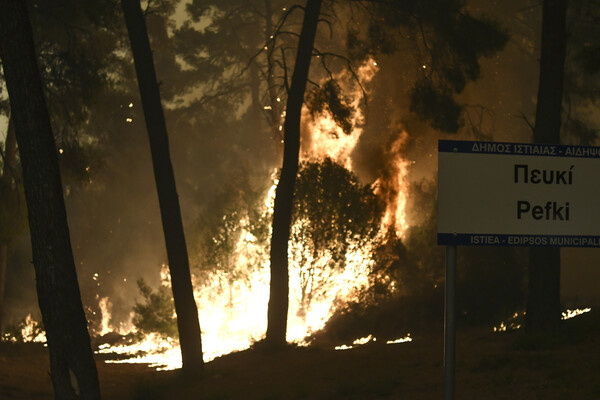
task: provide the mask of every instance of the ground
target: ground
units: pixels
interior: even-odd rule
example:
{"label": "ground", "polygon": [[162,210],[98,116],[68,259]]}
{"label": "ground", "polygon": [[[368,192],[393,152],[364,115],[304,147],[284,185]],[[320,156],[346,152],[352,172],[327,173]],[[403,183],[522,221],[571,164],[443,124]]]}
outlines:
{"label": "ground", "polygon": [[[349,350],[337,351],[328,346],[289,349],[278,353],[268,353],[259,349],[243,351],[224,356],[207,363],[203,377],[183,377],[179,371],[158,372],[142,365],[108,364],[99,359],[98,364],[103,400],[142,399],[211,399],[397,399],[424,400],[443,399],[443,332],[413,334],[413,342],[389,345],[377,341]],[[563,329],[559,334],[530,336],[521,330],[495,334],[488,328],[462,328],[457,332],[456,399],[504,399],[585,400],[600,399],[600,314],[594,311],[565,322]],[[40,344],[16,344],[0,343],[0,399],[52,399],[47,350]]]}

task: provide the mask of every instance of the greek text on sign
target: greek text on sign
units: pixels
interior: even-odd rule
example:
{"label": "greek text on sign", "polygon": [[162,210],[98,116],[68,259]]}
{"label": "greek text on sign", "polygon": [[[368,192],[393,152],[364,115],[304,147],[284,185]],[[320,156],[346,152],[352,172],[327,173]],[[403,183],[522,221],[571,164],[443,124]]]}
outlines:
{"label": "greek text on sign", "polygon": [[444,245],[554,246],[587,247],[600,247],[600,147],[440,140],[438,146],[438,243]]}

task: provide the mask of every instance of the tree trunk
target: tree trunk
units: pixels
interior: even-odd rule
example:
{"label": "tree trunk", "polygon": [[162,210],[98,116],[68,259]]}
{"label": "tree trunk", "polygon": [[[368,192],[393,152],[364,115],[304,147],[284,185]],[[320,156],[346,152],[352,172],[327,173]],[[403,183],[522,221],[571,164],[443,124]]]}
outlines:
{"label": "tree trunk", "polygon": [[139,0],[121,0],[132,49],[150,145],[155,178],[157,189],[170,272],[182,355],[183,369],[188,372],[203,370],[201,334],[197,308],[194,297],[188,258],[180,207],[170,155],[167,131],[154,64],[146,27]]}
{"label": "tree trunk", "polygon": [[2,325],[4,302],[5,286],[7,265],[8,255],[8,243],[4,242],[0,244],[0,335],[2,335],[3,323]]}
{"label": "tree trunk", "polygon": [[26,3],[22,0],[2,0],[0,4],[0,50],[20,154],[30,230],[38,298],[44,324],[50,356],[51,375],[56,399],[100,399],[99,384],[78,284],[72,251],[55,144],[38,68]]}
{"label": "tree trunk", "polygon": [[[9,120],[5,145],[3,171],[0,181],[0,193],[10,193],[12,189],[12,171],[14,167],[16,155],[16,139],[13,120],[11,116]],[[2,238],[0,241],[0,335],[2,332],[2,321],[4,313],[4,299],[6,283],[6,274],[8,258],[8,238]]]}
{"label": "tree trunk", "polygon": [[270,286],[270,297],[268,307],[268,326],[266,336],[266,344],[274,348],[286,346],[286,339],[289,287],[288,250],[294,189],[298,168],[300,144],[300,132],[301,112],[318,22],[321,4],[321,0],[307,0],[304,19],[299,40],[296,60],[286,107],[286,117],[284,123],[284,149],[283,162],[279,182],[277,186],[274,206],[270,258],[271,279]]}
{"label": "tree trunk", "polygon": [[[566,24],[567,0],[544,0],[543,7],[539,86],[534,133],[534,143],[560,144],[561,116],[564,75],[564,69],[566,46]],[[527,329],[532,332],[558,329],[561,315],[560,296],[560,247],[552,248],[531,248],[529,264],[529,295],[527,307],[526,322]]]}

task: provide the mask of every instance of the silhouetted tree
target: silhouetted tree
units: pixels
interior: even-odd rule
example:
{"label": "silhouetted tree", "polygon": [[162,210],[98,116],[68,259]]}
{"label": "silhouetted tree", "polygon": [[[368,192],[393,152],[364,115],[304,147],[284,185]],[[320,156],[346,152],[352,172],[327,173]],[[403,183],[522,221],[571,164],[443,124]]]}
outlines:
{"label": "silhouetted tree", "polygon": [[348,25],[348,37],[347,42],[350,54],[355,60],[379,54],[391,54],[399,49],[399,43],[403,45],[402,51],[406,56],[402,62],[407,62],[402,69],[409,89],[409,109],[420,119],[427,122],[430,126],[446,133],[456,133],[463,124],[464,105],[457,100],[456,95],[462,92],[468,83],[479,78],[481,73],[480,59],[494,54],[504,47],[508,39],[508,35],[500,29],[496,22],[484,17],[475,17],[466,8],[463,2],[451,0],[373,1],[365,0],[360,2],[372,12],[367,20],[350,21]]}
{"label": "silhouetted tree", "polygon": [[564,144],[589,145],[594,145],[600,135],[600,127],[593,117],[594,113],[589,112],[590,107],[595,107],[600,93],[600,83],[597,78],[600,71],[600,27],[597,22],[600,17],[600,2],[596,0],[574,0],[569,1],[567,17],[568,44],[566,57],[563,96],[563,117],[561,139]]}
{"label": "silhouetted tree", "polygon": [[[62,0],[50,3],[43,0],[35,0],[28,3],[34,11],[31,15],[36,52],[48,107],[55,139],[62,151],[59,158],[63,181],[67,187],[77,188],[88,182],[91,175],[90,170],[98,166],[98,157],[94,157],[99,143],[89,139],[94,136],[91,129],[81,129],[88,121],[91,107],[99,91],[107,86],[106,68],[113,60],[112,54],[117,41],[111,41],[110,22],[114,7],[93,1]],[[23,230],[26,208],[23,201],[19,201],[22,193],[22,183],[18,171],[18,154],[9,103],[2,95],[0,101],[0,113],[6,116],[9,121],[3,157],[3,172],[0,181],[0,294],[0,324],[2,319],[4,299],[2,272],[7,270],[5,255],[9,252],[10,244]],[[0,80],[5,80],[0,72]]]}
{"label": "silhouetted tree", "polygon": [[[351,60],[364,60],[375,54],[389,54],[396,50],[398,41],[406,37],[418,47],[410,53],[421,72],[411,77],[410,109],[434,127],[453,134],[460,128],[462,107],[456,102],[454,95],[461,92],[469,81],[477,79],[480,73],[479,58],[493,54],[502,48],[508,37],[491,22],[475,18],[464,10],[462,4],[451,0],[439,2],[386,2],[368,1],[356,2],[369,11],[348,24],[347,45],[349,56],[345,58],[330,52],[323,52],[314,47],[314,36],[310,38],[314,50],[303,49],[309,42],[304,40],[301,32],[295,67],[287,100],[284,128],[284,160],[276,193],[271,246],[271,295],[269,303],[267,343],[279,345],[285,342],[285,318],[287,314],[288,276],[287,255],[294,187],[298,167],[299,135],[297,135],[307,74],[300,80],[301,90],[296,86],[296,71],[308,71],[312,54],[319,56],[330,79],[332,74],[325,61],[330,58],[342,58],[351,69]],[[350,128],[344,122],[345,108],[336,106],[340,94],[334,82],[330,80],[315,91],[313,98],[318,109],[323,98],[334,115],[336,121],[345,132]],[[313,27],[309,16],[317,21],[319,16],[312,16],[308,11],[317,6],[308,0],[302,28]],[[361,22],[367,22],[366,35],[359,29]],[[403,36],[406,30],[411,34]]]}
{"label": "silhouetted tree", "polygon": [[295,180],[297,176],[300,146],[300,131],[301,113],[311,60],[316,32],[320,14],[321,0],[307,0],[304,10],[305,14],[298,43],[296,59],[286,106],[286,115],[284,125],[284,142],[283,163],[275,198],[270,256],[270,268],[271,272],[270,295],[268,309],[268,325],[266,335],[266,343],[272,347],[283,347],[286,343],[287,318],[289,298],[288,241],[289,241]]}
{"label": "silhouetted tree", "polygon": [[20,212],[24,207],[18,207],[18,191],[13,185],[13,170],[15,167],[15,162],[17,147],[13,119],[9,118],[2,162],[3,162],[2,174],[0,177],[0,222],[3,226],[0,230],[0,335],[2,332],[2,319],[4,312],[4,296],[6,284],[6,275],[8,256],[8,246],[15,230],[15,225],[20,225],[18,220],[24,213]]}
{"label": "silhouetted tree", "polygon": [[167,132],[156,74],[145,22],[139,0],[121,0],[132,49],[150,144],[156,184],[159,200],[172,284],[182,356],[183,369],[190,371],[203,369],[201,337],[197,308],[193,294],[188,256],[179,203],[170,156]]}
{"label": "silhouetted tree", "polygon": [[[539,87],[533,139],[535,143],[560,144],[561,121],[566,43],[567,34],[566,29],[567,0],[544,0],[543,5],[542,31]],[[529,274],[529,295],[527,305],[526,323],[527,329],[533,331],[552,330],[558,327],[561,315],[560,294],[560,247],[534,247],[530,249]]]}
{"label": "silhouetted tree", "polygon": [[138,287],[144,299],[144,302],[136,302],[134,309],[133,323],[139,331],[146,334],[155,332],[164,337],[176,338],[178,334],[177,327],[177,322],[174,316],[175,310],[172,297],[164,286],[159,287],[157,291],[153,291],[142,278],[137,281]]}
{"label": "silhouetted tree", "polygon": [[93,359],[86,319],[83,309],[71,247],[56,148],[35,54],[31,26],[25,1],[13,0],[0,2],[0,53],[10,100],[20,152],[27,205],[39,304],[45,328],[50,355],[51,375],[56,399],[100,399],[100,394],[96,366]]}
{"label": "silhouetted tree", "polygon": [[[292,48],[290,35],[280,33],[282,24],[286,21],[288,14],[285,2],[278,0],[214,0],[210,1],[194,1],[187,5],[187,10],[190,17],[174,34],[175,42],[182,58],[202,76],[206,82],[202,88],[203,96],[197,101],[201,104],[208,105],[218,99],[226,99],[231,105],[239,106],[250,98],[254,129],[262,130],[266,121],[277,149],[280,150],[283,137],[280,127],[282,110],[287,95],[284,81],[285,57],[284,52]],[[206,29],[195,26],[200,20],[211,21]],[[278,14],[284,14],[279,22]]]}

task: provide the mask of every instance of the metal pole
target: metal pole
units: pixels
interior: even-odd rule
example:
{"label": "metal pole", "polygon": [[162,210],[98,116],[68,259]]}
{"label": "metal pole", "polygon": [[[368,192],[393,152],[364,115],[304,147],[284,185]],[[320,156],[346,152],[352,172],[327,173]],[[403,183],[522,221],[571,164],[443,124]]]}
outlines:
{"label": "metal pole", "polygon": [[456,332],[456,311],[455,307],[456,277],[456,260],[457,248],[454,244],[446,247],[446,272],[445,295],[445,324],[444,331],[445,335],[444,356],[444,400],[454,400],[455,388],[455,354],[456,346],[455,342]]}

